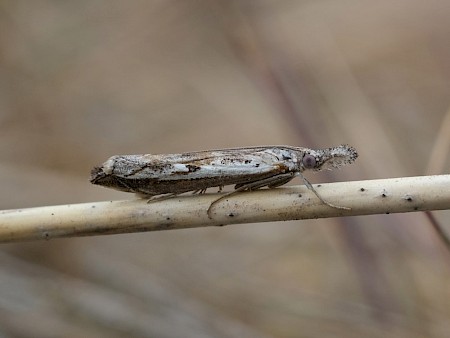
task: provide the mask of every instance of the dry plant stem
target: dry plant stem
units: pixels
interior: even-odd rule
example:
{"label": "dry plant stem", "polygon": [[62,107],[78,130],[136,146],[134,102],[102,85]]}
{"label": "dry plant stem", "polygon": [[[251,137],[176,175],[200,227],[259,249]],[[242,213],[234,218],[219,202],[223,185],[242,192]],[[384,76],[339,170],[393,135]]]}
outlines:
{"label": "dry plant stem", "polygon": [[351,208],[351,210],[336,209],[324,204],[306,186],[297,186],[260,190],[252,192],[244,192],[225,198],[211,208],[212,219],[209,219],[206,211],[210,204],[220,195],[216,194],[181,196],[149,204],[143,199],[64,205],[0,211],[0,242],[7,242],[108,234],[190,228],[231,224],[332,217],[450,209],[450,175],[440,175],[363,181],[345,182],[313,185],[322,198],[334,204]]}
{"label": "dry plant stem", "polygon": [[[431,174],[443,172],[445,171],[445,163],[447,159],[449,153],[450,145],[450,109],[449,107],[442,122],[433,147],[431,153],[428,163],[426,174]],[[450,238],[445,230],[433,214],[427,210],[426,215],[431,225],[446,247],[450,253]]]}

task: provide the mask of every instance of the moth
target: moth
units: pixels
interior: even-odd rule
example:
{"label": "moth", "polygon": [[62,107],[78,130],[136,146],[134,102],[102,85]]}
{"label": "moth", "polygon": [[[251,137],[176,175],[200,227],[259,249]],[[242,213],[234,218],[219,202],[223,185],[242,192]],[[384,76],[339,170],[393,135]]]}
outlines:
{"label": "moth", "polygon": [[300,176],[308,188],[324,203],[334,208],[345,209],[349,208],[334,205],[322,199],[313,187],[302,174],[305,170],[318,171],[326,169],[330,170],[354,162],[358,155],[355,149],[347,144],[340,146],[316,150],[307,148],[291,146],[262,146],[211,150],[190,152],[178,154],[164,154],[116,155],[111,157],[99,167],[95,167],[91,172],[90,183],[126,192],[137,193],[140,197],[151,198],[170,197],[189,192],[203,194],[208,188],[219,187],[219,193],[225,185],[234,185],[234,191],[222,195],[211,203],[207,211],[209,218],[212,206],[224,198],[238,192],[254,190],[265,187],[273,188],[286,184],[296,176]]}

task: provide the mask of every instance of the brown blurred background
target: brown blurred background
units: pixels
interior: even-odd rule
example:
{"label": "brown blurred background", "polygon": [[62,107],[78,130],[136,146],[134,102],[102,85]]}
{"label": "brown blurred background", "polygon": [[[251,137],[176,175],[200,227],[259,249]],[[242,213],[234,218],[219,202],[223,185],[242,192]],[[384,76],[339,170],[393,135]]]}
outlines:
{"label": "brown blurred background", "polygon": [[[273,144],[288,144],[314,148],[349,143],[361,153],[356,163],[340,171],[309,175],[311,182],[324,182],[449,173],[448,153],[434,153],[439,162],[430,170],[433,152],[450,104],[450,5],[447,0],[317,1],[102,1],[16,1],[0,1],[0,209],[5,209],[128,198],[135,197],[88,184],[90,168],[114,154],[169,153],[225,147]],[[450,329],[450,256],[422,213],[414,213],[221,227],[10,244],[0,246],[0,337],[118,337],[122,336],[163,337],[449,337]],[[448,225],[450,212],[434,213],[444,227]]]}

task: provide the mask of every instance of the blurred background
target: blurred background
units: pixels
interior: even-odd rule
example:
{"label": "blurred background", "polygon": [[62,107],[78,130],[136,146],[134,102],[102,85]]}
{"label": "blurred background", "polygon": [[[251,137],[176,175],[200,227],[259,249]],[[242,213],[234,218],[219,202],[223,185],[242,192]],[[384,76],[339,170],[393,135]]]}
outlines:
{"label": "blurred background", "polygon": [[[313,183],[448,173],[447,135],[450,101],[450,6],[447,0],[239,1],[105,1],[1,0],[0,6],[0,209],[7,209],[130,198],[134,196],[89,184],[90,169],[116,154],[167,153],[240,146],[283,144],[317,148],[349,143],[361,154],[356,163],[339,171],[307,175]],[[450,255],[423,213],[411,213],[232,226],[6,244],[0,246],[0,337],[337,337],[446,337],[450,336]],[[449,233],[450,212],[435,212],[434,216]]]}

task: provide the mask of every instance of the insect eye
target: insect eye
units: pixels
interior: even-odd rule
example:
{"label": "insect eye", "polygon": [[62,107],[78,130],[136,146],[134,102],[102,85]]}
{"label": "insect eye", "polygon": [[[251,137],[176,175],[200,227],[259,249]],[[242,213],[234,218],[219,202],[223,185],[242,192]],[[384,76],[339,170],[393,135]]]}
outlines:
{"label": "insect eye", "polygon": [[315,157],[309,154],[307,154],[303,157],[302,162],[303,164],[306,169],[313,169],[316,165],[316,161]]}

